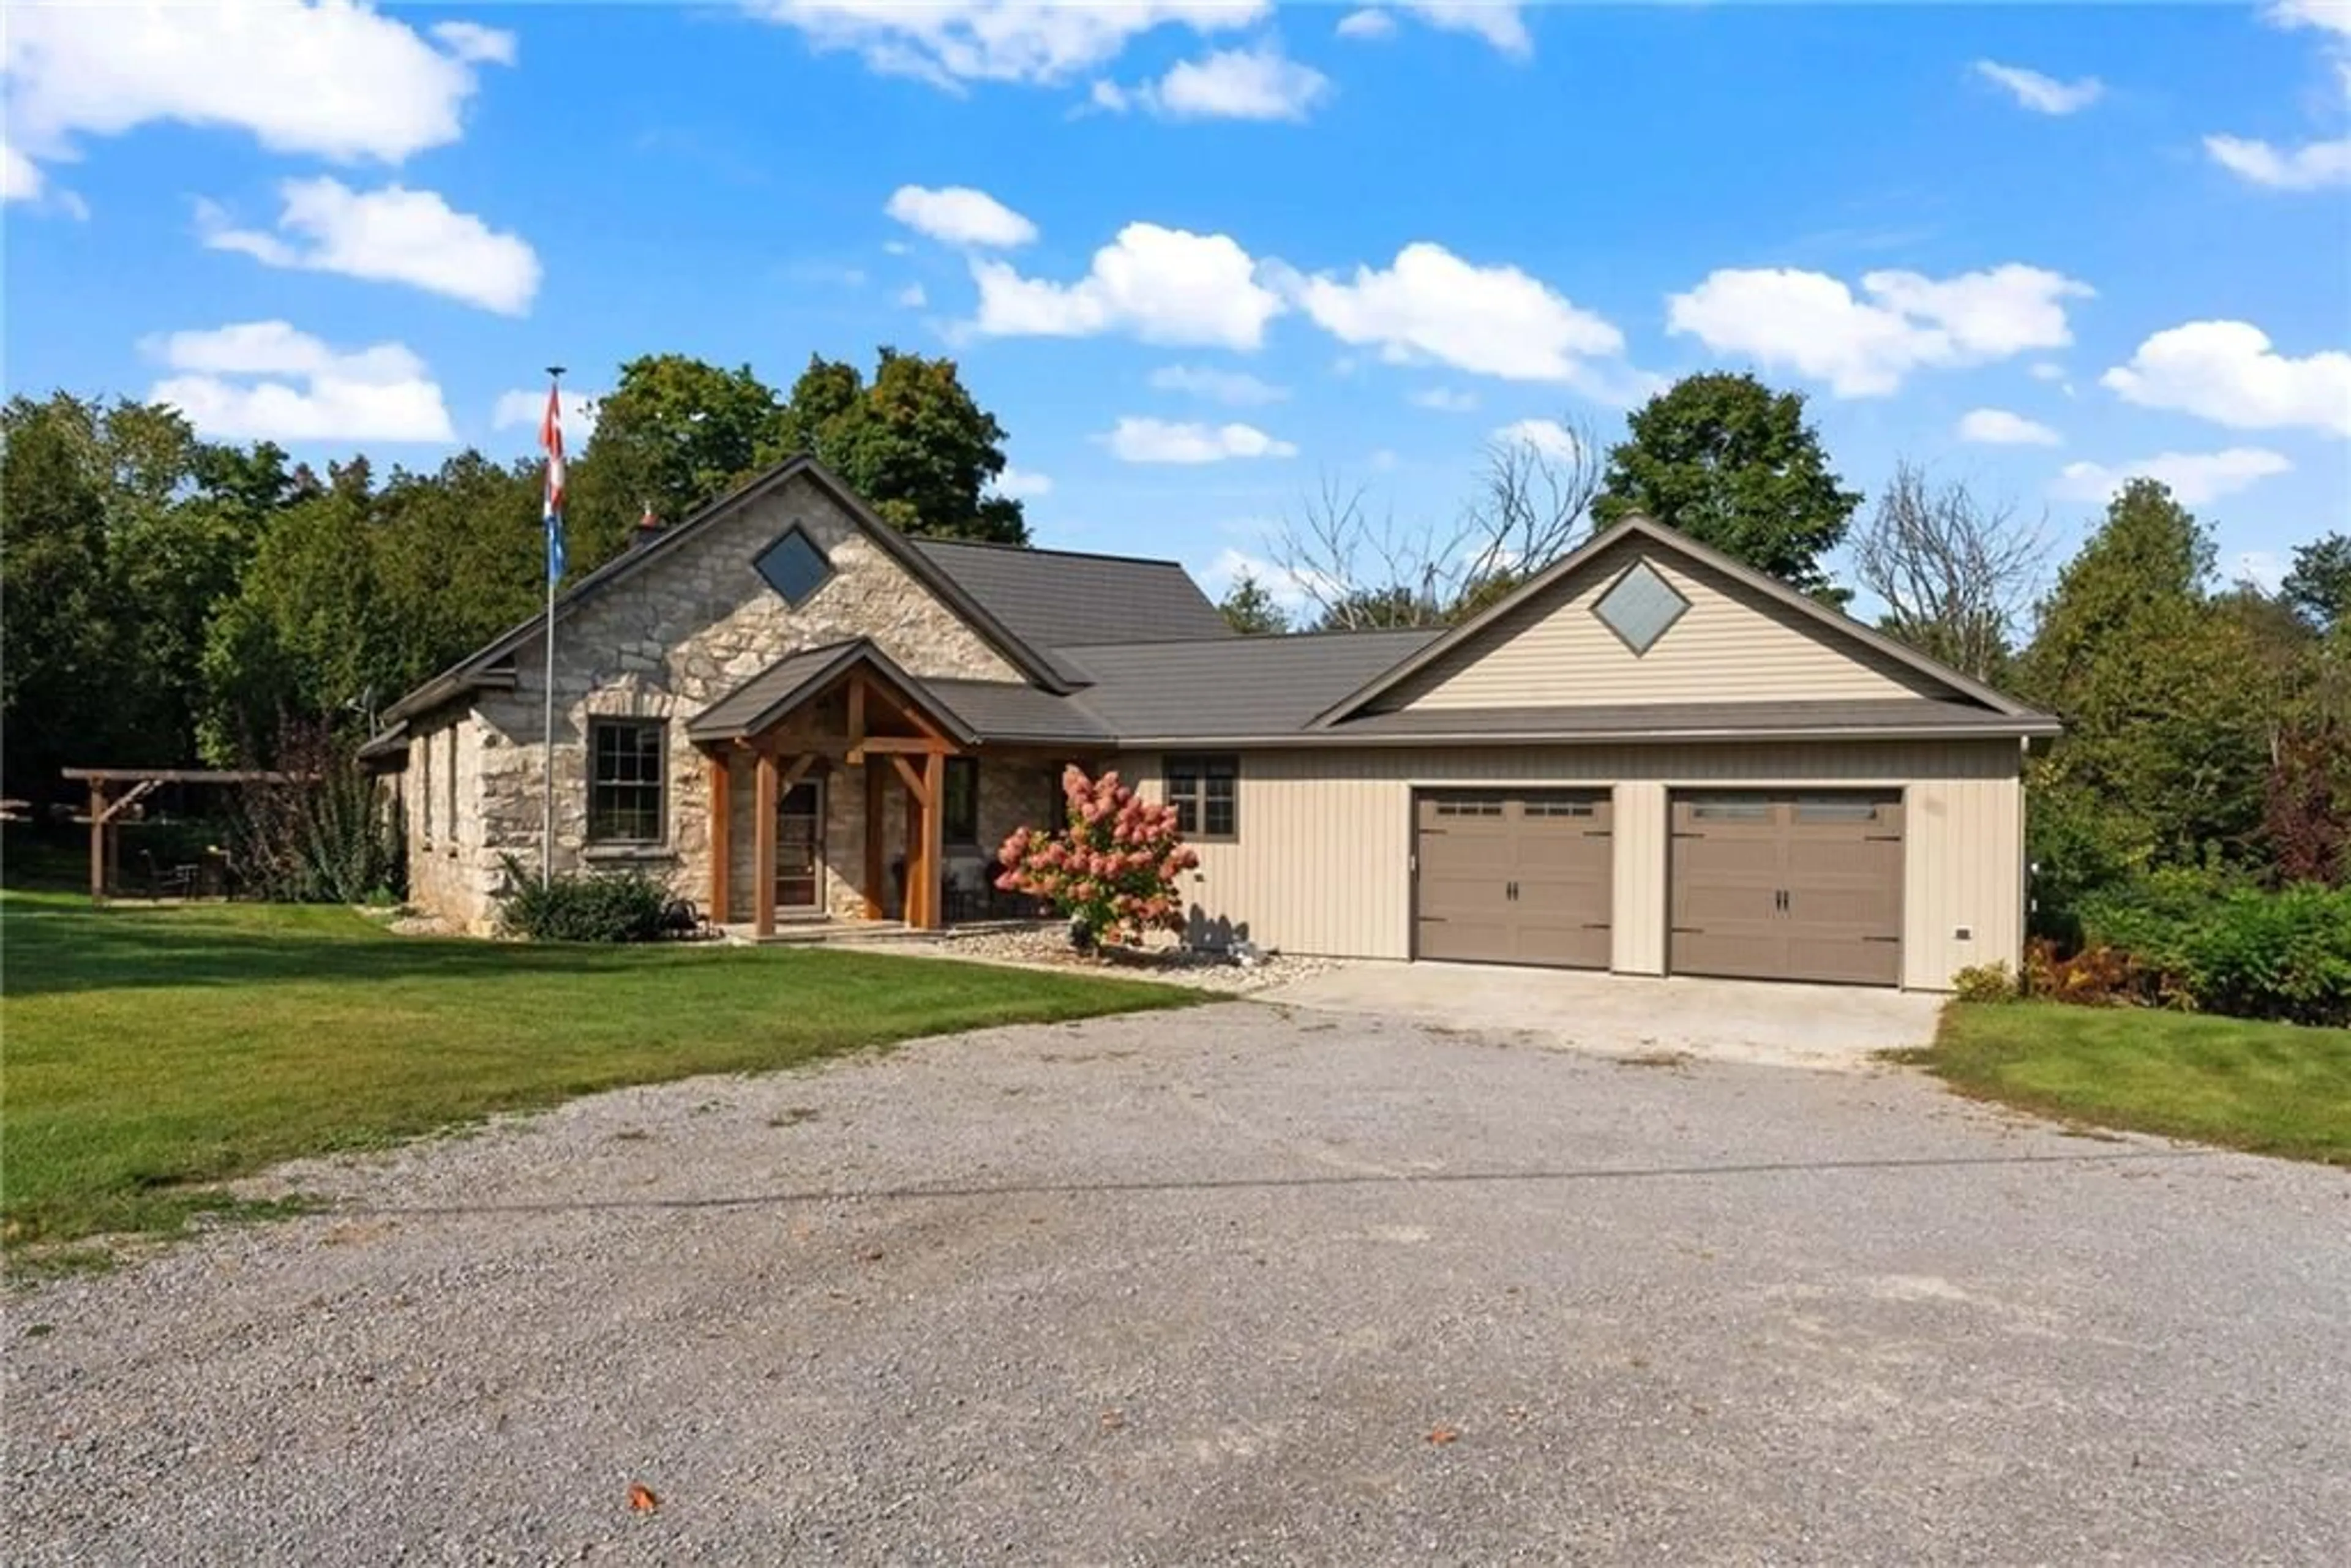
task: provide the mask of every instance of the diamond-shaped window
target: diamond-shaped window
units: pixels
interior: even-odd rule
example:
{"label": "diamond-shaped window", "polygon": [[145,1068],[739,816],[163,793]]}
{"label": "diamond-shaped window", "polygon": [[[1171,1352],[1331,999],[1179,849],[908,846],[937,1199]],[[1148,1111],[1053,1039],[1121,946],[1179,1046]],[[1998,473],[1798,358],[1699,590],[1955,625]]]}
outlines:
{"label": "diamond-shaped window", "polygon": [[1637,655],[1645,653],[1690,608],[1687,601],[1646,561],[1640,561],[1618,578],[1593,606],[1593,613]]}
{"label": "diamond-shaped window", "polygon": [[800,528],[795,526],[761,553],[753,563],[762,578],[795,608],[801,604],[831,575],[833,569],[828,558]]}

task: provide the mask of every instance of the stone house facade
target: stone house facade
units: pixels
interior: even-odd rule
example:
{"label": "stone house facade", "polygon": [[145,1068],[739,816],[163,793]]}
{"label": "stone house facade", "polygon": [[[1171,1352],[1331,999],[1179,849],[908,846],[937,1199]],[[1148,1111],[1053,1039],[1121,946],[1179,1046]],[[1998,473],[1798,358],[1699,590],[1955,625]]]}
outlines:
{"label": "stone house facade", "polygon": [[[1957,967],[2016,956],[2023,931],[2022,762],[2055,721],[1644,518],[1620,523],[1456,628],[1243,638],[1175,563],[911,538],[884,524],[822,465],[802,456],[778,465],[581,579],[557,601],[552,666],[536,618],[402,698],[363,755],[392,778],[408,833],[412,902],[472,931],[494,927],[501,887],[542,871],[551,770],[554,871],[644,870],[726,925],[763,935],[788,922],[902,920],[924,927],[990,913],[994,849],[1015,828],[1059,821],[1062,767],[1116,768],[1176,809],[1202,862],[1186,891],[1192,936],[1343,956],[1558,964],[1636,974],[1727,974],[1943,988]],[[551,685],[554,743],[542,738]]]}

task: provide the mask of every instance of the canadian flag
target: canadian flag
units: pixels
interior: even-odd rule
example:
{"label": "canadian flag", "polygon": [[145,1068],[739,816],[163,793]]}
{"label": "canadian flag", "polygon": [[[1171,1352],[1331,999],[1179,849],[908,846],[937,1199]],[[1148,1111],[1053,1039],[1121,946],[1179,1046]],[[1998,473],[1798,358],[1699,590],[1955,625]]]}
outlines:
{"label": "canadian flag", "polygon": [[543,507],[549,580],[553,583],[563,576],[565,557],[562,516],[566,478],[559,389],[551,385],[540,440],[547,455],[546,486]]}

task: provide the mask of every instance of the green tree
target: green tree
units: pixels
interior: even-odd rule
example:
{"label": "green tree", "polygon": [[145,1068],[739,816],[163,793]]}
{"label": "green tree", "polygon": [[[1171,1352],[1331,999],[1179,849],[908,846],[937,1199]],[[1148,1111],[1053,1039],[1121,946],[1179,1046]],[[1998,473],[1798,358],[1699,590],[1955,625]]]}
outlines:
{"label": "green tree", "polygon": [[1405,585],[1393,584],[1382,587],[1359,589],[1338,595],[1326,604],[1314,630],[1322,632],[1406,629],[1441,626],[1447,623],[1448,607]]}
{"label": "green tree", "polygon": [[646,507],[665,523],[677,521],[773,459],[780,407],[776,393],[746,365],[730,371],[682,354],[641,356],[622,365],[614,389],[600,400],[597,426],[569,476],[567,502],[568,564],[573,574],[582,573],[621,551]]}
{"label": "green tree", "polygon": [[2293,567],[2282,583],[2282,597],[2315,627],[2323,631],[2351,622],[2351,535],[2337,531],[2294,549]]}
{"label": "green tree", "polygon": [[545,593],[540,465],[526,458],[505,467],[470,449],[448,459],[432,475],[397,471],[370,508],[377,587],[390,611],[389,687],[375,695],[378,707],[537,612]]}
{"label": "green tree", "polygon": [[1290,631],[1289,615],[1255,574],[1245,570],[1236,577],[1217,607],[1233,632],[1245,635],[1278,635]]}
{"label": "green tree", "polygon": [[203,755],[216,764],[272,756],[286,722],[319,716],[358,727],[371,708],[395,695],[400,677],[398,609],[383,590],[377,559],[371,473],[363,458],[332,467],[328,484],[313,486],[274,516],[235,595],[219,605],[208,626],[201,664],[205,702],[199,721]]}
{"label": "green tree", "polygon": [[2015,669],[2020,692],[2065,719],[2066,732],[2033,767],[2031,825],[2034,857],[2064,902],[2073,892],[2158,864],[2199,863],[2214,854],[2241,862],[2256,861],[2279,665],[2264,641],[2276,622],[2209,593],[2214,553],[2210,534],[2156,481],[2136,478],[2115,497],[2102,524],[2064,570],[2042,608],[2040,628]]}
{"label": "green tree", "polygon": [[4,769],[13,789],[46,796],[59,788],[57,768],[70,763],[182,763],[193,754],[198,656],[214,602],[234,590],[265,515],[287,486],[283,453],[266,446],[248,452],[202,444],[176,410],[120,400],[108,405],[59,393],[39,402],[18,397],[0,415],[7,525],[0,544],[0,580],[5,580],[5,648],[0,648],[0,720],[6,731]]}
{"label": "green tree", "polygon": [[1775,392],[1749,374],[1710,373],[1687,376],[1630,415],[1630,438],[1613,448],[1593,513],[1604,527],[1638,512],[1816,596],[1840,604],[1847,595],[1833,584],[1819,561],[1844,538],[1862,495],[1844,488],[1804,413],[1802,394]]}
{"label": "green tree", "polygon": [[1004,430],[994,415],[979,406],[961,382],[955,361],[904,353],[884,346],[870,385],[852,365],[816,357],[794,386],[777,423],[775,455],[808,451],[835,471],[881,515],[908,534],[1019,544],[1029,542],[1022,506],[1017,499],[986,494],[1005,468]]}
{"label": "green tree", "polygon": [[72,762],[110,760],[104,699],[114,672],[113,605],[106,567],[107,476],[99,459],[103,414],[99,406],[60,394],[39,404],[21,396],[9,401],[0,428],[0,507],[5,507],[5,528],[0,534],[0,715],[5,715],[5,787],[11,795],[43,796],[56,792],[57,768]]}

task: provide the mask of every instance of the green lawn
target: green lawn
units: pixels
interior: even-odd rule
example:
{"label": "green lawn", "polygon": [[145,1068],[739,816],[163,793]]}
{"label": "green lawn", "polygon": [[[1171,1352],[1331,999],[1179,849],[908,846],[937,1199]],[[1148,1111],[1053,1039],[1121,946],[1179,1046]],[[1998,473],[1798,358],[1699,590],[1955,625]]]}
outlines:
{"label": "green lawn", "polygon": [[0,1209],[11,1249],[117,1231],[174,1231],[195,1211],[230,1207],[209,1185],[300,1155],[373,1145],[606,1088],[709,1073],[776,1070],[833,1052],[970,1028],[1181,1005],[1198,998],[1176,988],[841,951],[776,948],[535,946],[387,936],[350,910],[237,904],[93,910],[77,894],[0,892],[0,1049],[5,1049],[5,1103],[0,1105]]}
{"label": "green lawn", "polygon": [[1922,1058],[1930,1069],[1966,1093],[2043,1113],[2284,1156],[2351,1166],[2351,1030],[2305,1028],[2210,1016],[2025,1002],[2001,1005],[1953,1005],[1946,1009],[1936,1046]]}

